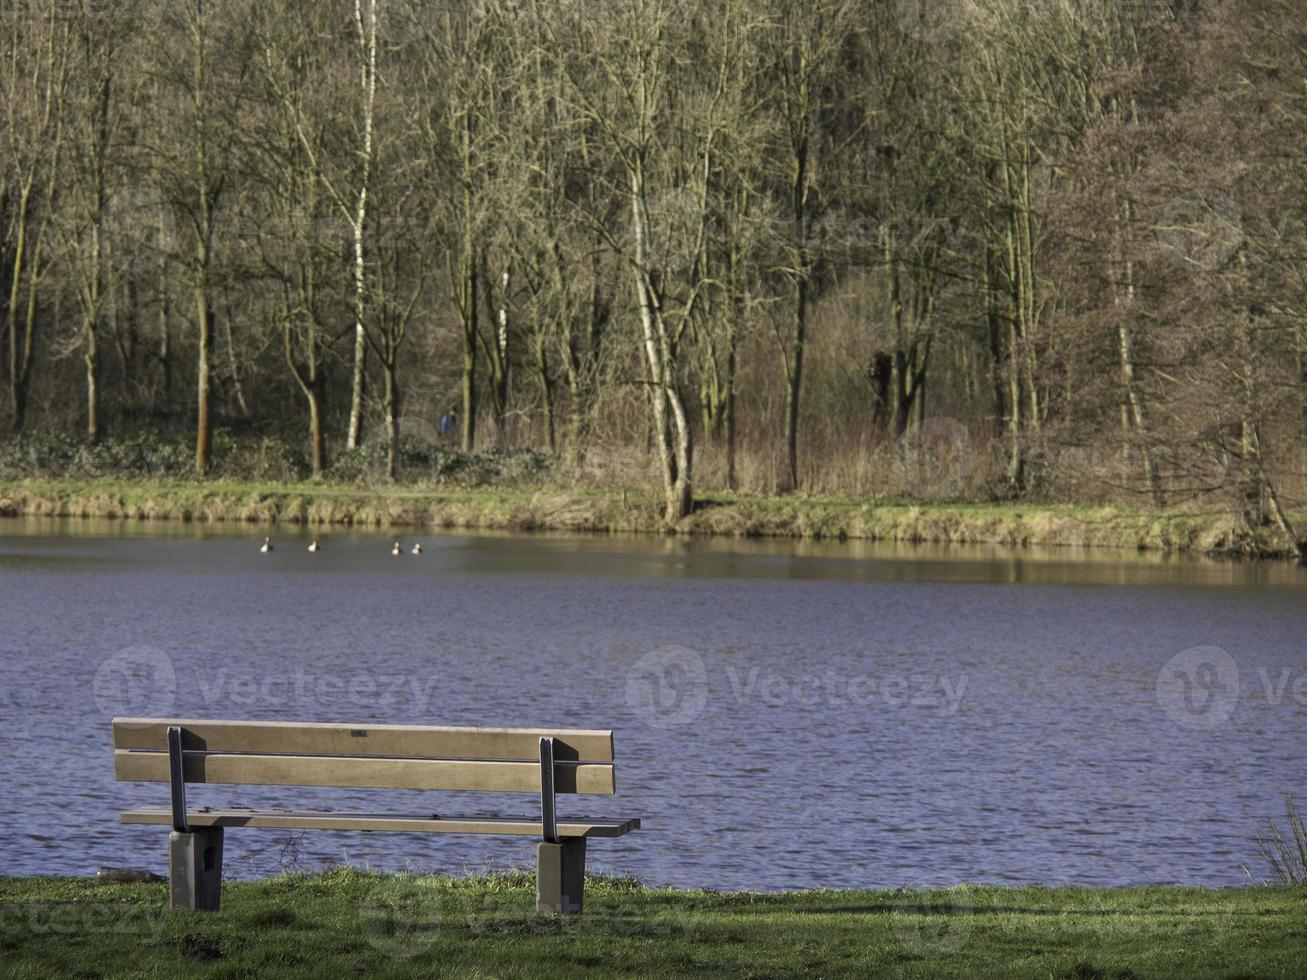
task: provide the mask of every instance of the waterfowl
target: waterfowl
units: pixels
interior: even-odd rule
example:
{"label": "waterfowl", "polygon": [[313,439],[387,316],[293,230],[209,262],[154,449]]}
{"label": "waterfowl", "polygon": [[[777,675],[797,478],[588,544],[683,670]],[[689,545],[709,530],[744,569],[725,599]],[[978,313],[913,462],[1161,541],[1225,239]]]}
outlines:
{"label": "waterfowl", "polygon": [[316,552],[320,550],[320,546],[318,540],[315,538],[307,548],[308,552]]}
{"label": "waterfowl", "polygon": [[412,554],[417,555],[422,554],[422,546],[420,542],[419,543],[415,543],[411,551]]}
{"label": "waterfowl", "polygon": [[271,553],[274,549],[270,537],[266,537],[260,549],[260,553]]}
{"label": "waterfowl", "polygon": [[400,556],[402,553],[402,549],[401,545],[399,541],[395,541],[392,548],[391,554],[394,556]]}

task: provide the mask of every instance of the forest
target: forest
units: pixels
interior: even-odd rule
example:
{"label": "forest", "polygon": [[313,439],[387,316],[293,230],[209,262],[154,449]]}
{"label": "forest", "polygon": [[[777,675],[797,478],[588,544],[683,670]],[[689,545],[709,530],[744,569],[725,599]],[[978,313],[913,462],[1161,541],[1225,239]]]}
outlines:
{"label": "forest", "polygon": [[1217,507],[1299,542],[1293,515],[1307,511],[1307,4],[1294,0],[144,0],[6,0],[0,15],[0,447],[11,454],[52,439],[95,445],[134,439],[185,446],[184,469],[204,477],[227,442],[283,446],[296,478],[332,479],[366,453],[399,479],[408,443],[460,452],[532,450],[583,484],[646,480],[672,523],[707,489],[953,500],[1115,502],[1143,508]]}

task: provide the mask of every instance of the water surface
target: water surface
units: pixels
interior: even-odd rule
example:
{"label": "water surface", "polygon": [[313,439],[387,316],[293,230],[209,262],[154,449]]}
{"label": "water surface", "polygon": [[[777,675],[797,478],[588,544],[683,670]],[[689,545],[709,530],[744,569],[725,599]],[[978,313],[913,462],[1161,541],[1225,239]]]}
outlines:
{"label": "water surface", "polygon": [[[635,874],[652,883],[736,889],[996,882],[1236,884],[1264,874],[1252,835],[1289,790],[1307,800],[1307,572],[1291,564],[1222,562],[1088,551],[564,536],[421,535],[425,554],[392,559],[387,536],[328,532],[316,556],[294,532],[278,531],[274,554],[260,556],[258,527],[0,519],[0,786],[0,873],[91,873],[100,863],[166,869],[166,829],[119,827],[119,808],[167,801],[164,785],[114,783],[109,722],[114,713],[346,722],[614,728],[619,795],[562,799],[562,814],[644,818],[644,830],[590,847],[591,870]],[[312,832],[291,846],[286,833],[233,830],[226,841],[229,874],[265,875],[294,860],[311,869],[336,863],[451,871],[534,862],[530,839]],[[532,814],[529,796],[193,786],[192,803]]]}

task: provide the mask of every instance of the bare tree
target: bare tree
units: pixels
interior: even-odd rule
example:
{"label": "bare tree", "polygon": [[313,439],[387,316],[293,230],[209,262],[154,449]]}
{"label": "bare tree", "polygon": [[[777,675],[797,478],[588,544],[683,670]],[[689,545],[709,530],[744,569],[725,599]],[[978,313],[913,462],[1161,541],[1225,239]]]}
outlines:
{"label": "bare tree", "polygon": [[798,434],[808,325],[814,296],[814,272],[818,259],[814,247],[814,227],[830,203],[832,189],[822,186],[823,170],[839,157],[837,145],[842,135],[831,131],[829,108],[839,71],[839,56],[856,24],[856,6],[844,0],[777,0],[772,9],[771,67],[778,134],[776,164],[783,201],[783,221],[786,255],[781,271],[790,292],[786,325],[782,333],[782,359],[786,380],[785,417],[785,465],[780,490],[795,490],[799,487]]}
{"label": "bare tree", "polygon": [[[694,76],[692,67],[674,57],[678,30],[691,32],[711,19],[713,11],[651,0],[627,0],[614,5],[604,31],[574,19],[568,26],[586,37],[579,59],[563,61],[571,98],[603,135],[606,150],[618,164],[629,220],[629,238],[619,239],[598,215],[591,215],[592,226],[624,257],[635,288],[652,431],[663,483],[665,520],[670,524],[689,514],[693,505],[691,416],[686,404],[682,348],[694,310],[703,300],[706,278],[704,259],[709,225],[709,179],[720,149],[722,83],[720,75]],[[609,83],[601,96],[581,81],[581,58],[597,66]]]}
{"label": "bare tree", "polygon": [[[261,267],[278,286],[282,347],[285,361],[308,410],[310,460],[314,477],[320,477],[326,468],[326,441],[323,416],[327,382],[326,358],[331,348],[332,332],[328,325],[335,273],[343,267],[344,255],[337,244],[349,240],[356,263],[360,238],[348,202],[324,171],[339,127],[332,125],[319,99],[330,91],[331,52],[320,49],[320,7],[309,3],[260,11],[268,19],[262,28],[264,45],[257,63],[264,86],[263,138],[255,142],[253,171],[263,180],[265,209],[275,220],[256,222]],[[354,335],[356,339],[360,309],[356,264],[353,290]]]}
{"label": "bare tree", "polygon": [[506,376],[507,332],[501,345],[496,325],[491,325],[492,343],[483,336],[482,309],[508,311],[495,300],[496,277],[487,271],[489,174],[493,158],[494,114],[507,81],[500,76],[502,13],[496,6],[468,2],[450,6],[424,35],[422,52],[425,87],[419,112],[426,151],[432,163],[432,213],[441,228],[450,294],[461,325],[462,357],[462,447],[468,453],[476,446],[479,356],[484,350],[498,360],[500,376]]}
{"label": "bare tree", "polygon": [[380,0],[354,0],[354,25],[357,43],[357,58],[359,75],[360,109],[357,159],[358,167],[354,188],[353,209],[349,213],[353,247],[354,305],[354,340],[350,411],[346,449],[358,447],[361,432],[366,365],[367,343],[364,321],[366,310],[366,264],[365,237],[368,215],[368,201],[374,154],[374,127],[378,81],[378,28]]}
{"label": "bare tree", "polygon": [[0,20],[6,30],[0,90],[5,118],[0,177],[0,215],[4,219],[2,296],[10,427],[21,431],[26,421],[40,315],[40,290],[51,263],[50,233],[55,214],[56,189],[65,151],[63,106],[69,73],[70,40],[68,24],[57,4],[46,8],[30,6]]}
{"label": "bare tree", "polygon": [[134,12],[126,1],[105,5],[83,0],[71,9],[73,81],[66,105],[69,159],[68,174],[69,198],[63,210],[65,238],[62,260],[71,271],[81,318],[78,338],[85,368],[86,439],[94,444],[100,436],[100,341],[108,302],[115,284],[115,269],[123,269],[138,220],[154,218],[137,187],[123,180],[126,109],[136,101],[125,61],[130,40],[134,35]]}
{"label": "bare tree", "polygon": [[160,27],[170,42],[157,48],[155,69],[161,79],[159,112],[174,121],[167,127],[156,125],[150,137],[150,150],[164,186],[164,193],[186,229],[190,243],[178,260],[191,296],[196,336],[196,398],[195,469],[201,476],[209,471],[212,460],[213,403],[212,398],[213,360],[219,289],[218,251],[225,243],[219,235],[219,208],[235,172],[234,118],[244,93],[245,78],[243,60],[248,50],[230,42],[229,33],[240,17],[236,0],[186,0],[162,11]]}

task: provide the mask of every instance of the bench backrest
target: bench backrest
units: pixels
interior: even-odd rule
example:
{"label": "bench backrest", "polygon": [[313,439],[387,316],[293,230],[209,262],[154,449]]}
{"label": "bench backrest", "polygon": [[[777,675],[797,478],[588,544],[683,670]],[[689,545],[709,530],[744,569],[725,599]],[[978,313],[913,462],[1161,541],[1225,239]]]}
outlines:
{"label": "bench backrest", "polygon": [[117,780],[171,782],[168,728],[180,728],[182,769],[186,783],[324,786],[540,793],[542,789],[541,738],[553,738],[553,793],[612,795],[616,792],[611,730],[546,730],[384,725],[351,725],[254,721],[116,718],[112,721]]}

